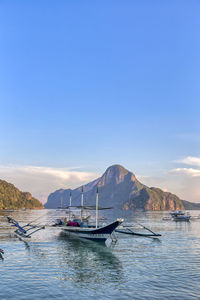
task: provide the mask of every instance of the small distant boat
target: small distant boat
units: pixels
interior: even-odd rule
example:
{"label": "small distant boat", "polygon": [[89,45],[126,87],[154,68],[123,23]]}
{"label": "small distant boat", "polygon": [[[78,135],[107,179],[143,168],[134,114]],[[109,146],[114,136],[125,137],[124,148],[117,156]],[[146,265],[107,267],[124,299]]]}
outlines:
{"label": "small distant boat", "polygon": [[174,211],[170,213],[173,221],[179,222],[180,221],[184,221],[189,222],[191,217],[189,212],[186,213],[185,211],[181,210],[176,210],[178,211]]}
{"label": "small distant boat", "polygon": [[170,212],[170,214],[172,217],[176,215],[185,215],[185,211],[181,210],[177,210]]}

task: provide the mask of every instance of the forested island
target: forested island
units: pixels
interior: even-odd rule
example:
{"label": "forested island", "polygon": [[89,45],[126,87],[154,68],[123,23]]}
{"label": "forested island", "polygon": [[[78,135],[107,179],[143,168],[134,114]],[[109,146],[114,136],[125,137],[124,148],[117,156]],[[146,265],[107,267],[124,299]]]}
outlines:
{"label": "forested island", "polygon": [[42,209],[43,207],[42,203],[31,195],[31,193],[27,192],[23,192],[21,191],[12,184],[7,182],[8,181],[0,180],[0,210],[5,209],[20,209],[24,208],[29,209]]}

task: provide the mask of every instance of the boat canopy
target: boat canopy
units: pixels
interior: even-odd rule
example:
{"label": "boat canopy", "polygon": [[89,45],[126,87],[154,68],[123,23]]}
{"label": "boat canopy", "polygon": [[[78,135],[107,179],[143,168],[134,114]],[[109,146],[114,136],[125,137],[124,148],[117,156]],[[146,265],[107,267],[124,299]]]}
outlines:
{"label": "boat canopy", "polygon": [[95,209],[102,210],[113,209],[113,207],[100,207],[96,208],[96,206],[67,206],[66,209],[75,208],[79,209],[92,210],[97,210]]}

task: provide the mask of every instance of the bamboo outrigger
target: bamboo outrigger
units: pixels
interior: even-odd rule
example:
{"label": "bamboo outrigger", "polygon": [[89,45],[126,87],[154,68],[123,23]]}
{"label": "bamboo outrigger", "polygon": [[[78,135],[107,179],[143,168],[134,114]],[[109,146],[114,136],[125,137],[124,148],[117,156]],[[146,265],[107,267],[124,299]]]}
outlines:
{"label": "bamboo outrigger", "polygon": [[139,223],[136,223],[145,229],[146,230],[150,232],[151,233],[143,233],[135,232],[131,229],[126,226],[121,229],[115,229],[115,233],[116,232],[124,234],[127,234],[136,236],[145,237],[155,238],[163,236],[160,234],[158,234],[154,232],[148,228],[143,225]]}
{"label": "bamboo outrigger", "polygon": [[8,221],[8,223],[13,224],[12,227],[17,227],[16,231],[15,229],[15,234],[20,237],[27,238],[31,238],[31,235],[43,229],[45,229],[45,226],[35,225],[33,224],[37,219],[36,220],[29,223],[23,226],[22,226],[14,219],[10,217],[7,217]]}

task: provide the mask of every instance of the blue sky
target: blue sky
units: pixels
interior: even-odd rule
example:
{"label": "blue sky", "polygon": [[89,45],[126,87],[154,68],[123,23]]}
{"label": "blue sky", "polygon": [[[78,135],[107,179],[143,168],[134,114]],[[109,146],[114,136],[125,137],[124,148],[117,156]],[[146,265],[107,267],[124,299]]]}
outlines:
{"label": "blue sky", "polygon": [[116,163],[121,164],[135,173],[144,183],[157,186],[176,193],[184,199],[200,202],[200,117],[200,35],[199,1],[170,0],[166,1],[141,0],[135,1],[35,1],[1,1],[0,7],[0,178],[11,181],[24,190],[28,190],[41,199],[45,199],[48,193],[60,187],[76,186],[101,174],[109,166]]}

